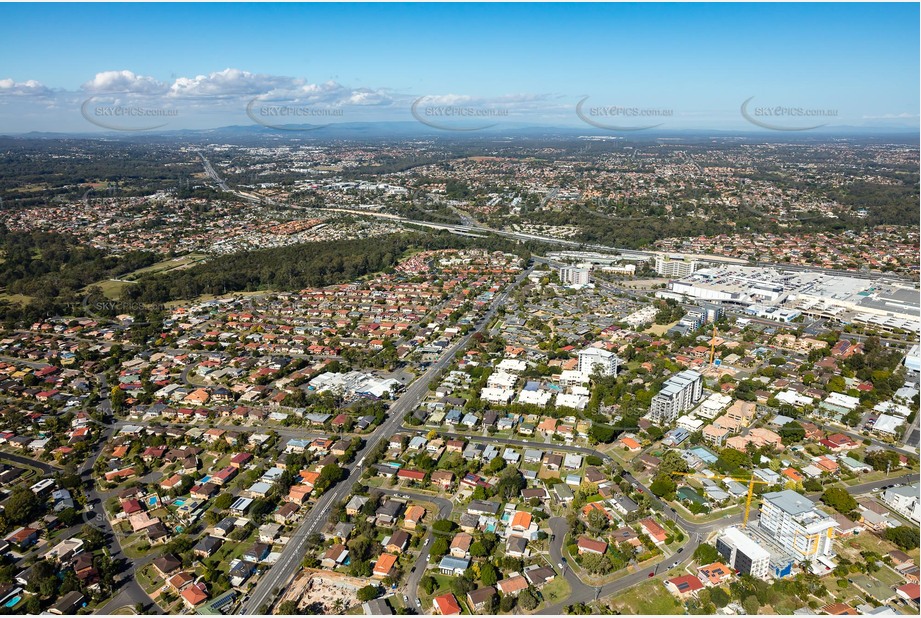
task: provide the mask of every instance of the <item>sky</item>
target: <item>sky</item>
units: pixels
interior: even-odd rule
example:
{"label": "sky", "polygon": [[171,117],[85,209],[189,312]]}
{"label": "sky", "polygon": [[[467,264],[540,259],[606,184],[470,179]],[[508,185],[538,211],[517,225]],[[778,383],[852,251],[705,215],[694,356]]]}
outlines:
{"label": "sky", "polygon": [[765,131],[808,130],[818,127],[919,128],[919,4],[911,3],[725,4],[205,4],[0,4],[0,21],[7,26],[0,40],[0,132],[55,131],[71,132],[148,131],[261,124],[268,126],[389,121],[419,122],[447,130],[519,124],[580,127],[623,133],[650,128]]}

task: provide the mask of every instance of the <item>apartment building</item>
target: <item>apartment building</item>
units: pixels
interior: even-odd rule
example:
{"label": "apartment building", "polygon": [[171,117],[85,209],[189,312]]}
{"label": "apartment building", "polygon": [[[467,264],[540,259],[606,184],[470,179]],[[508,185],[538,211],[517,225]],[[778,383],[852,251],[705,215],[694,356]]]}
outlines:
{"label": "apartment building", "polygon": [[656,254],[654,268],[657,274],[664,277],[677,278],[685,277],[694,273],[698,266],[698,262],[685,256],[674,254]]}
{"label": "apartment building", "polygon": [[898,513],[912,520],[917,523],[921,523],[921,489],[921,485],[915,483],[911,485],[887,488],[882,497],[882,501]]}
{"label": "apartment building", "polygon": [[703,382],[701,374],[691,370],[687,370],[674,375],[666,381],[661,390],[652,400],[650,407],[649,417],[654,422],[660,425],[670,424],[676,420],[678,416],[692,407],[701,399],[703,390]]}
{"label": "apartment building", "polygon": [[585,267],[579,267],[565,266],[560,268],[558,272],[560,280],[564,285],[581,286],[589,284],[590,280],[590,269]]}
{"label": "apartment building", "polygon": [[717,539],[716,548],[731,567],[743,574],[747,574],[760,579],[766,579],[770,571],[770,553],[739,529],[731,527],[724,530],[723,534]]}
{"label": "apartment building", "polygon": [[760,528],[775,542],[799,560],[808,560],[823,556],[833,555],[832,540],[837,523],[833,518],[816,508],[813,502],[806,497],[792,490],[764,493],[759,522]]}
{"label": "apartment building", "polygon": [[600,373],[607,376],[616,374],[623,361],[614,353],[604,349],[588,347],[578,352],[578,371],[584,375],[589,376],[597,370]]}

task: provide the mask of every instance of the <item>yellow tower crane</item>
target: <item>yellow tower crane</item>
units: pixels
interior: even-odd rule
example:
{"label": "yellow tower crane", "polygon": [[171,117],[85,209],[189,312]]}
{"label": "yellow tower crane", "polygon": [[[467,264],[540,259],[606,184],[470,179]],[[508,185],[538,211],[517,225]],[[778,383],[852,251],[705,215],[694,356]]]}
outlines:
{"label": "yellow tower crane", "polygon": [[681,475],[689,478],[706,479],[710,479],[733,480],[742,483],[748,483],[748,488],[744,516],[742,527],[746,527],[749,518],[751,505],[754,493],[754,486],[757,484],[768,485],[772,484],[759,479],[753,475],[749,478],[715,474],[710,476],[695,472],[693,473],[679,473],[677,472],[673,474]]}
{"label": "yellow tower crane", "polygon": [[710,350],[710,365],[713,366],[715,359],[715,344],[717,336],[717,328],[715,323],[713,327]]}

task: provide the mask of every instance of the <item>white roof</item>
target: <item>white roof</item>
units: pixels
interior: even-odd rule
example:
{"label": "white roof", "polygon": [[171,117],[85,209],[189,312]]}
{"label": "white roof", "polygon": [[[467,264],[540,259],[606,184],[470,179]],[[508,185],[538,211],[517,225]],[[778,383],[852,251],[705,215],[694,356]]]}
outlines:
{"label": "white roof", "polygon": [[904,419],[886,414],[881,414],[873,426],[873,430],[883,433],[894,434],[896,433],[898,429],[903,423]]}
{"label": "white roof", "polygon": [[736,527],[731,527],[724,530],[724,535],[737,549],[741,551],[752,560],[763,559],[770,559],[770,553]]}

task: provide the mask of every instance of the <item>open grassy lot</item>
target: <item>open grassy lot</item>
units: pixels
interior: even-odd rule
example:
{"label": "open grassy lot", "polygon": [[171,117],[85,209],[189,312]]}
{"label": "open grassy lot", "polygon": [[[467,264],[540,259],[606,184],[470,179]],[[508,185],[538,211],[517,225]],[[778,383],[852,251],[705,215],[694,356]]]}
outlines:
{"label": "open grassy lot", "polygon": [[545,603],[551,605],[567,598],[570,592],[570,587],[567,581],[562,576],[557,576],[550,582],[544,585],[540,590],[541,596],[542,594]]}
{"label": "open grassy lot", "polygon": [[164,260],[124,275],[117,280],[110,279],[93,283],[91,286],[99,287],[107,298],[114,299],[119,298],[124,287],[130,285],[141,277],[148,275],[161,274],[174,270],[186,268],[209,258],[204,254],[191,254],[186,256]]}
{"label": "open grassy lot", "polygon": [[666,615],[679,615],[684,613],[684,606],[677,601],[672,595],[668,593],[661,581],[657,579],[639,585],[627,590],[608,602],[609,606],[623,614]]}
{"label": "open grassy lot", "polygon": [[671,323],[662,325],[660,324],[654,324],[643,333],[658,336],[662,335],[679,322],[677,321]]}
{"label": "open grassy lot", "polygon": [[0,293],[0,302],[7,302],[13,304],[25,305],[30,303],[33,297],[21,294],[16,294]]}
{"label": "open grassy lot", "polygon": [[142,276],[156,274],[166,272],[177,269],[189,267],[208,258],[208,255],[195,253],[180,257],[161,261],[144,268],[136,270],[122,277],[128,280],[135,280]]}
{"label": "open grassy lot", "polygon": [[905,578],[886,565],[882,565],[880,569],[872,574],[873,577],[886,586],[899,586],[906,582]]}

